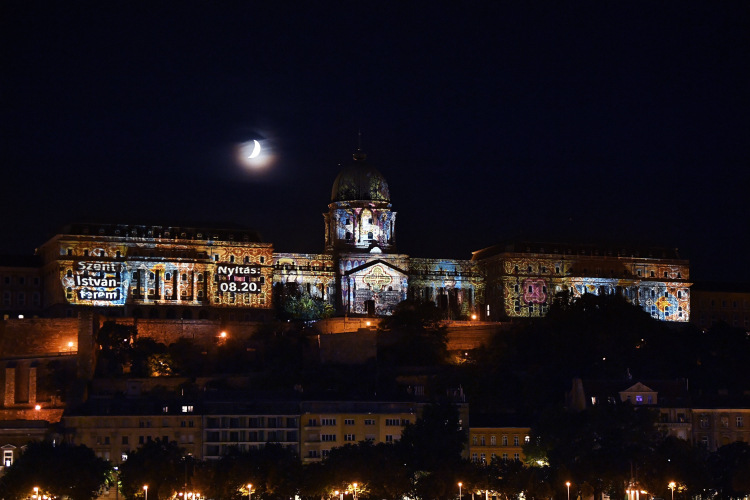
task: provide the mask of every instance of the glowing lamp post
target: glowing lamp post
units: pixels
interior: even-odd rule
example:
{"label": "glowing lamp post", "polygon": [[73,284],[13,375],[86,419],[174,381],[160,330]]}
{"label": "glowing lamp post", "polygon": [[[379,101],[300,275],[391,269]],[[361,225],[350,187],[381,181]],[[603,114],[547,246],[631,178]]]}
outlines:
{"label": "glowing lamp post", "polygon": [[676,483],[673,481],[668,484],[668,488],[671,489],[672,500],[674,500],[674,491],[676,487]]}
{"label": "glowing lamp post", "polygon": [[143,488],[143,489],[145,493],[145,500],[147,500],[148,490],[148,485],[144,485]]}
{"label": "glowing lamp post", "polygon": [[358,483],[354,482],[352,486],[353,486],[353,494],[354,500],[357,500],[357,491]]}
{"label": "glowing lamp post", "polygon": [[459,489],[459,500],[461,500],[462,496],[462,482],[460,482],[458,483]]}
{"label": "glowing lamp post", "polygon": [[252,486],[252,484],[248,484],[248,500],[251,500]]}
{"label": "glowing lamp post", "polygon": [[38,493],[39,489],[38,487],[34,487],[33,489],[34,493],[34,498],[38,498],[39,497]]}
{"label": "glowing lamp post", "polygon": [[568,500],[570,500],[570,487],[571,483],[569,481],[565,483],[567,488],[567,496]]}

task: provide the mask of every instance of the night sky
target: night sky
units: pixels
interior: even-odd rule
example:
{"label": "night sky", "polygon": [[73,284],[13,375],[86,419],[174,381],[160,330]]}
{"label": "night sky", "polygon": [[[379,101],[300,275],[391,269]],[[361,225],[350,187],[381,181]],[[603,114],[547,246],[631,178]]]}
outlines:
{"label": "night sky", "polygon": [[[746,2],[654,2],[378,3],[142,2],[105,1],[74,9],[67,2],[3,2],[0,12],[2,105],[0,109],[2,182],[0,229],[2,253],[29,254],[66,222],[96,222],[176,225],[191,223],[255,228],[280,252],[322,252],[324,217],[335,176],[357,148],[357,130],[362,130],[362,149],[390,183],[399,251],[417,257],[471,258],[471,252],[510,237],[544,241],[633,243],[673,247],[691,261],[693,280],[750,281],[750,122],[750,19]],[[263,170],[245,168],[236,162],[235,144],[257,138],[276,161]]]}

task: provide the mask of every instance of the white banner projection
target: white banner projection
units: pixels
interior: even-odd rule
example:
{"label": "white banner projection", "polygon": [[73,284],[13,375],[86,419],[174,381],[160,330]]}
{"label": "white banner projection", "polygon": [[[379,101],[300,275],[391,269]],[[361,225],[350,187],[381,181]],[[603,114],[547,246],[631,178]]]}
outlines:
{"label": "white banner projection", "polygon": [[126,266],[120,263],[78,262],[75,270],[67,270],[62,279],[63,286],[66,291],[66,296],[69,302],[74,301],[78,304],[86,305],[107,306],[123,305],[126,299],[129,280],[129,273]]}

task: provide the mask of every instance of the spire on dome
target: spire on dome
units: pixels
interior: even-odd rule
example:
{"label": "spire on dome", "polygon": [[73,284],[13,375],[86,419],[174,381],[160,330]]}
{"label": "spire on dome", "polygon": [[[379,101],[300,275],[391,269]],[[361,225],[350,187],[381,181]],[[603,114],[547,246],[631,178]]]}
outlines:
{"label": "spire on dome", "polygon": [[365,153],[361,151],[361,128],[358,132],[358,146],[357,150],[358,151],[353,154],[353,159],[356,161],[363,161],[367,158]]}

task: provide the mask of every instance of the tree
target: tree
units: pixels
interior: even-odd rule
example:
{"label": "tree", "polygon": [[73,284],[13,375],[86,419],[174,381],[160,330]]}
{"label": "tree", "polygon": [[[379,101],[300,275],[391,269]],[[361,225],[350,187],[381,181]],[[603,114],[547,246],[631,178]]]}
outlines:
{"label": "tree", "polygon": [[397,305],[393,314],[382,321],[380,327],[385,330],[390,330],[397,334],[396,343],[389,348],[382,349],[382,357],[387,358],[399,365],[433,365],[447,363],[447,328],[441,324],[443,317],[443,312],[432,302],[413,300],[406,300]]}
{"label": "tree", "polygon": [[137,338],[137,331],[135,327],[116,323],[113,321],[106,321],[99,330],[96,337],[97,343],[100,348],[98,354],[97,369],[98,375],[111,376],[117,376],[122,374],[123,366],[131,362],[132,346]]}
{"label": "tree", "polygon": [[445,402],[424,405],[421,417],[416,422],[405,427],[400,440],[395,445],[398,455],[409,470],[413,490],[407,496],[419,498],[431,498],[452,496],[455,485],[458,480],[455,473],[460,469],[462,462],[462,451],[467,438],[459,422],[459,411],[456,405]]}
{"label": "tree", "polygon": [[335,311],[332,305],[320,298],[311,296],[308,292],[297,296],[292,296],[286,297],[283,305],[283,309],[286,317],[297,320],[308,321],[317,320],[331,317]]}
{"label": "tree", "polygon": [[743,442],[736,442],[722,446],[708,457],[708,468],[713,479],[712,491],[719,500],[725,500],[747,497],[750,492],[750,444]]}
{"label": "tree", "polygon": [[153,441],[149,441],[139,448],[128,453],[127,460],[121,464],[119,477],[122,487],[122,493],[128,498],[134,498],[144,496],[143,486],[148,484],[149,498],[153,500],[170,497],[184,486],[185,474],[184,450],[180,448],[175,441],[168,441],[157,438]]}
{"label": "tree", "polygon": [[594,491],[595,498],[599,498],[603,492],[613,497],[624,495],[624,488],[631,475],[631,467],[636,466],[644,473],[648,471],[644,466],[662,443],[664,438],[657,425],[658,412],[645,408],[634,408],[629,404],[618,404],[603,402],[579,412],[570,412],[558,407],[549,409],[531,430],[530,443],[523,448],[529,465],[548,462],[555,480],[552,484],[562,484],[569,480],[578,485],[589,484]]}
{"label": "tree", "polygon": [[66,496],[72,500],[89,500],[100,495],[107,486],[114,484],[111,465],[108,461],[96,456],[93,450],[85,446],[62,443],[55,445],[47,441],[30,443],[11,467],[7,468],[0,482],[0,497],[9,500],[16,500],[30,497],[33,487],[38,487],[40,495],[60,497]]}
{"label": "tree", "polygon": [[253,497],[259,500],[268,499],[287,499],[299,494],[299,485],[302,474],[302,466],[298,456],[291,450],[279,444],[269,443],[261,449],[252,449],[244,452],[233,446],[217,461],[205,462],[198,467],[192,484],[210,497],[228,500],[244,500],[248,494],[247,485],[252,483]]}

